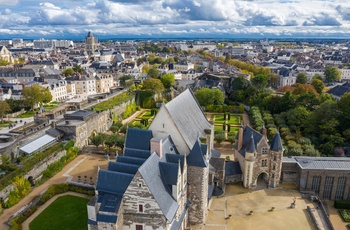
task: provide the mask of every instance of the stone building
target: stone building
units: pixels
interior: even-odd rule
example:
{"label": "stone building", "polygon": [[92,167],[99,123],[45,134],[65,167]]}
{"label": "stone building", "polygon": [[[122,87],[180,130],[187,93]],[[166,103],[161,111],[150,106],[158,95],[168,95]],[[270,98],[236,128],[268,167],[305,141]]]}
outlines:
{"label": "stone building", "polygon": [[347,157],[308,157],[297,156],[293,157],[283,157],[281,181],[289,183],[295,183],[299,188],[301,192],[313,193],[319,196],[320,199],[336,200],[343,199],[350,199],[350,159]]}
{"label": "stone building", "polygon": [[89,56],[90,55],[97,49],[98,44],[98,40],[97,38],[93,36],[91,32],[88,32],[88,34],[86,38],[85,39],[85,47],[86,45],[85,49]]}
{"label": "stone building", "polygon": [[77,147],[82,147],[87,145],[90,137],[93,133],[97,133],[104,132],[108,130],[108,125],[109,115],[108,111],[98,112],[87,110],[79,110],[69,114],[64,114],[64,121],[55,124],[54,127],[65,134],[64,137],[67,138],[71,138],[75,139]]}
{"label": "stone building", "polygon": [[[135,229],[139,230],[148,229],[184,229],[191,224],[205,223],[209,206],[209,202],[212,195],[223,194],[218,185],[223,183],[224,160],[212,161],[220,156],[220,153],[213,149],[213,125],[209,123],[191,91],[187,90],[167,104],[163,104],[150,127],[149,130],[128,129],[123,156],[118,156],[116,162],[110,162],[107,170],[99,170],[98,180],[96,190],[96,196],[88,203],[89,229]],[[219,167],[217,175],[216,170],[211,163]]]}
{"label": "stone building", "polygon": [[[273,188],[279,185],[281,173],[283,152],[284,151],[279,133],[277,133],[269,144],[266,134],[266,129],[263,127],[260,133],[248,126],[244,128],[241,126],[238,132],[237,139],[234,149],[234,161],[239,163],[226,165],[226,171],[231,170],[233,174],[232,175],[227,173],[226,175],[234,178],[233,176],[241,173],[241,177],[243,182],[243,186],[249,188],[255,188],[258,184],[265,187],[269,187]],[[226,180],[226,182],[235,182],[237,181],[232,181]],[[229,167],[234,167],[233,169]]]}
{"label": "stone building", "polygon": [[108,93],[110,92],[110,88],[114,86],[114,80],[112,76],[110,75],[103,75],[101,76],[95,76],[96,86],[96,93]]}

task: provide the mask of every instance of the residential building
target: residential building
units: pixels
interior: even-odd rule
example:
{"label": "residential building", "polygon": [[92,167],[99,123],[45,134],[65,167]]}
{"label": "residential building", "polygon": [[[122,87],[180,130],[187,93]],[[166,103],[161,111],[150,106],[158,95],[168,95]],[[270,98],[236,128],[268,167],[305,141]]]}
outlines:
{"label": "residential building", "polygon": [[75,93],[83,96],[92,95],[96,94],[96,81],[95,77],[86,75],[77,74],[77,75],[67,78],[66,79],[66,80],[71,82],[72,84],[74,81],[75,87]]}
{"label": "residential building", "polygon": [[110,75],[103,75],[101,76],[95,76],[96,84],[96,93],[108,93],[110,92],[110,88],[114,86],[114,80],[112,76]]}

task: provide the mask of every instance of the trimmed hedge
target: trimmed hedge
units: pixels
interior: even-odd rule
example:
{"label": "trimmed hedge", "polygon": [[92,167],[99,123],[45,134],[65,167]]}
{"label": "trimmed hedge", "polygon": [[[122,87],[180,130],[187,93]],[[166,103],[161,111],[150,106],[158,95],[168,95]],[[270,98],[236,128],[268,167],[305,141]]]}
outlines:
{"label": "trimmed hedge", "polygon": [[12,226],[11,226],[10,230],[21,230],[22,228],[22,223],[32,215],[38,208],[44,204],[50,199],[56,195],[64,193],[70,191],[88,195],[93,196],[95,195],[95,190],[92,188],[82,188],[74,185],[68,184],[58,184],[50,186],[40,199],[36,205],[30,208],[12,220],[11,221]]}
{"label": "trimmed hedge", "polygon": [[350,222],[350,210],[346,209],[343,209],[339,210],[339,212],[344,220],[346,222]]}
{"label": "trimmed hedge", "polygon": [[350,209],[350,200],[335,200],[334,203],[334,207],[337,209]]}

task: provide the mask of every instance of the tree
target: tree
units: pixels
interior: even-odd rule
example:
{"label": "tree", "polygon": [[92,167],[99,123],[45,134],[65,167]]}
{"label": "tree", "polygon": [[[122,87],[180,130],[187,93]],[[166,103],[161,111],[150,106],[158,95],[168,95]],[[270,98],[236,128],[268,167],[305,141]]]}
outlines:
{"label": "tree", "polygon": [[327,66],[324,73],[325,78],[326,82],[330,82],[339,81],[341,78],[341,73],[339,69],[335,66]]}
{"label": "tree", "polygon": [[169,73],[164,75],[161,77],[161,82],[163,83],[164,87],[168,89],[172,87],[174,85],[175,81],[175,77],[173,73]]}
{"label": "tree", "polygon": [[147,75],[152,78],[159,78],[160,76],[160,72],[154,67],[150,68],[147,72]]}
{"label": "tree", "polygon": [[72,76],[75,72],[72,68],[68,68],[64,70],[63,69],[62,73],[65,77]]}
{"label": "tree", "polygon": [[233,78],[232,82],[231,83],[232,87],[231,88],[233,91],[238,90],[245,90],[250,86],[250,82],[243,77],[240,76],[238,77]]}
{"label": "tree", "polygon": [[225,135],[224,131],[219,130],[221,131],[216,131],[214,134],[214,140],[220,145],[225,139]]}
{"label": "tree", "polygon": [[118,136],[117,134],[113,134],[108,136],[107,137],[105,141],[105,145],[107,145],[109,149],[114,146],[115,146],[117,141]]}
{"label": "tree", "polygon": [[34,110],[34,106],[39,104],[46,103],[50,102],[52,100],[52,96],[48,88],[45,88],[39,85],[32,85],[34,86],[25,87],[22,92],[23,98],[24,98],[24,102],[31,107],[32,110]]}
{"label": "tree", "polygon": [[271,74],[270,74],[269,78],[269,82],[270,86],[275,87],[277,87],[277,85],[279,81],[279,75],[274,73],[273,73]]}
{"label": "tree", "polygon": [[1,58],[0,59],[0,66],[6,66],[12,63],[10,63],[10,62],[5,59]]}
{"label": "tree", "polygon": [[159,79],[151,78],[149,78],[143,82],[143,88],[144,90],[152,92],[154,94],[160,93],[164,91],[164,87],[162,83]]}
{"label": "tree", "polygon": [[220,90],[216,88],[214,89],[204,88],[200,88],[202,89],[198,90],[194,93],[196,98],[201,106],[214,105],[220,105],[224,103],[224,93]]}
{"label": "tree", "polygon": [[321,75],[316,73],[313,77],[313,79],[317,79],[322,81],[322,76]]}
{"label": "tree", "polygon": [[252,81],[253,86],[255,86],[260,92],[264,90],[268,83],[268,78],[267,76],[262,74],[259,74],[253,78]]}
{"label": "tree", "polygon": [[101,145],[102,144],[103,144],[105,137],[105,136],[101,134],[97,134],[99,135],[96,135],[90,138],[91,141],[93,145],[97,147]]}
{"label": "tree", "polygon": [[83,73],[84,72],[84,68],[83,68],[79,65],[77,65],[72,68],[76,73]]}
{"label": "tree", "polygon": [[305,73],[300,72],[297,76],[296,81],[296,83],[305,84],[307,83],[308,79]]}
{"label": "tree", "polygon": [[11,109],[8,103],[4,101],[0,101],[0,116],[3,124],[4,122],[4,120],[3,119],[5,114],[6,114],[11,111]]}
{"label": "tree", "polygon": [[325,86],[322,80],[316,79],[316,78],[312,80],[311,84],[315,89],[317,93],[322,94],[323,90],[324,90]]}

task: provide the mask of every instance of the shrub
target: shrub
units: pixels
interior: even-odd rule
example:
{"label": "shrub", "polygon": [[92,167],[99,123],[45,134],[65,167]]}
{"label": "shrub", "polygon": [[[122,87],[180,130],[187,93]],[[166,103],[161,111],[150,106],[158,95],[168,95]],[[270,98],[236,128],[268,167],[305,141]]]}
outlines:
{"label": "shrub", "polygon": [[15,205],[16,204],[31,191],[31,186],[28,180],[26,179],[22,176],[16,176],[13,182],[14,190],[11,191],[8,197],[8,199],[6,203],[6,207],[9,208]]}
{"label": "shrub", "polygon": [[138,110],[138,106],[137,105],[133,103],[133,104],[128,105],[123,113],[123,117],[124,119],[130,117],[134,112]]}
{"label": "shrub", "polygon": [[338,211],[340,212],[340,213],[345,222],[350,222],[350,210],[344,209],[342,209]]}
{"label": "shrub", "polygon": [[335,200],[334,203],[334,207],[337,209],[350,209],[350,200]]}

